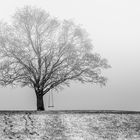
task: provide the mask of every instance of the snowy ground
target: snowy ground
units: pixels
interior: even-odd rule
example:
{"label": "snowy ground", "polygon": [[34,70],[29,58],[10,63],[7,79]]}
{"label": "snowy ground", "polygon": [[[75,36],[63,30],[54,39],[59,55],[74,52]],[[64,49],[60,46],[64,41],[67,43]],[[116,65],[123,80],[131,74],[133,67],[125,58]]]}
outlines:
{"label": "snowy ground", "polygon": [[10,139],[17,140],[140,140],[140,113],[124,112],[107,112],[77,111],[51,111],[47,112],[23,111],[1,111],[0,114],[0,140],[12,140]]}

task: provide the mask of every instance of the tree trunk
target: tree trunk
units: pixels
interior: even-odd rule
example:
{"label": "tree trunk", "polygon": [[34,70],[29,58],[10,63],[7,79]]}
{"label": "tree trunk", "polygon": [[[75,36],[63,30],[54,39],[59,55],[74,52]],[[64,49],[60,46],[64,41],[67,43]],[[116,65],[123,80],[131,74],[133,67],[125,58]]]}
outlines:
{"label": "tree trunk", "polygon": [[43,95],[36,95],[37,97],[37,111],[44,111],[45,110],[44,106]]}

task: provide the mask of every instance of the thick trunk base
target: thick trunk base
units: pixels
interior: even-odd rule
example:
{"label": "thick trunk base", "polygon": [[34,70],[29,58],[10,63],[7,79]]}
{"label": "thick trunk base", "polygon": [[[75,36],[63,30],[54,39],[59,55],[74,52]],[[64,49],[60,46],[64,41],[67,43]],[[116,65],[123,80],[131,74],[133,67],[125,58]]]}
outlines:
{"label": "thick trunk base", "polygon": [[45,110],[44,105],[43,96],[41,95],[37,95],[37,111],[44,111]]}

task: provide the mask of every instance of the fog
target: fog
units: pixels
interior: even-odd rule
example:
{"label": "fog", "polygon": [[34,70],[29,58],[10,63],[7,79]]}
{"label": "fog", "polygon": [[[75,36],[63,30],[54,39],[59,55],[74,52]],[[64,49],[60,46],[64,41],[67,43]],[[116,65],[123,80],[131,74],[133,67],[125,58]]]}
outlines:
{"label": "fog", "polygon": [[[38,7],[44,9],[52,15],[60,19],[72,19],[75,23],[80,25],[85,28],[90,35],[90,37],[93,41],[94,51],[100,53],[102,57],[107,58],[112,68],[107,70],[103,71],[104,75],[108,78],[107,86],[102,88],[98,85],[92,84],[94,85],[88,84],[84,85],[79,83],[72,83],[70,87],[63,88],[64,90],[54,94],[55,107],[52,109],[78,109],[107,110],[140,110],[140,74],[139,76],[140,68],[140,25],[140,1],[138,0],[82,0],[69,0],[71,1],[62,0],[56,1],[58,0],[26,0],[22,1],[16,0],[4,0],[0,5],[0,19],[9,22],[11,21],[11,16],[15,13],[16,8],[20,8],[26,5],[30,5]],[[22,110],[26,109],[32,110],[36,109],[36,101],[33,89],[26,88],[22,88],[18,87],[13,89],[8,87],[3,87],[5,88],[0,88],[0,110]],[[47,102],[48,100],[47,95],[44,98],[45,104],[47,110]]]}

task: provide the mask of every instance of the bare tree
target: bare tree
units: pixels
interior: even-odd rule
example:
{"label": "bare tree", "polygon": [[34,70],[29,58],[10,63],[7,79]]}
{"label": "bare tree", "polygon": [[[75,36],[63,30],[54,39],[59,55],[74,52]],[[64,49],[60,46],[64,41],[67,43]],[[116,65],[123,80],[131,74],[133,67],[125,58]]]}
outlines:
{"label": "bare tree", "polygon": [[52,17],[42,9],[34,8],[27,6],[17,11],[14,16],[11,24],[3,23],[0,24],[0,85],[4,86],[11,85],[13,86],[18,85],[23,86],[28,86],[34,89],[37,99],[37,110],[44,110],[43,96],[51,90],[57,90],[65,86],[69,86],[71,81],[79,81],[83,83],[99,83],[104,86],[106,82],[106,78],[101,75],[101,69],[110,67],[108,64],[106,59],[102,59],[99,54],[93,53],[93,46],[88,34],[84,29],[70,21],[65,20],[60,22],[57,18]]}

